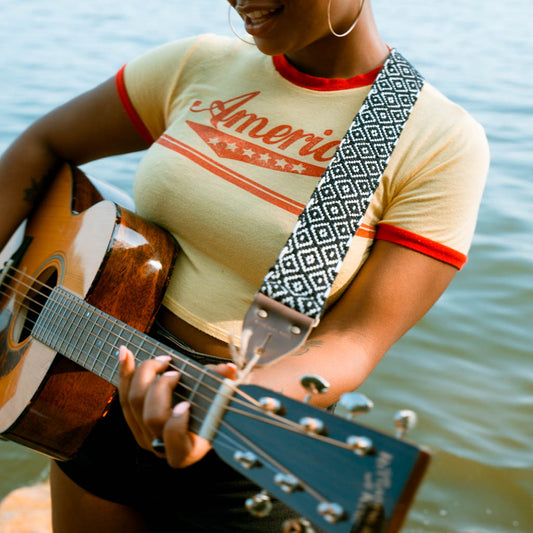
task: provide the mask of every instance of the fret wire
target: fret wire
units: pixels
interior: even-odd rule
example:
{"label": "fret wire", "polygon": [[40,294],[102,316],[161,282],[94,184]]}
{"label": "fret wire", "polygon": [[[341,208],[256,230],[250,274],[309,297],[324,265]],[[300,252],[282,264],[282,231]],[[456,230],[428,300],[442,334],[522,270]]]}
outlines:
{"label": "fret wire", "polygon": [[[94,355],[92,355],[92,351],[95,343],[91,339],[91,335],[94,335],[94,328],[96,324],[96,321],[91,319],[90,321],[90,326],[88,330],[83,332],[84,334],[83,344],[85,351],[85,356],[84,367],[91,372],[94,367]],[[86,318],[90,317],[94,317],[94,312],[89,308],[86,313]]]}
{"label": "fret wire", "polygon": [[[171,355],[175,352],[163,343],[150,337],[149,335],[145,335],[145,339],[150,341],[151,348],[150,350],[150,354],[152,358],[156,357],[160,355]],[[180,370],[184,369],[183,363],[187,364],[187,360],[180,354],[178,354],[180,358],[182,364],[182,368]]]}
{"label": "fret wire", "polygon": [[[42,322],[42,331],[40,336],[43,343],[48,344],[50,337],[51,333],[51,329],[49,326],[51,320],[44,316]],[[56,316],[51,311],[47,314],[52,314],[52,317]],[[52,304],[53,306],[55,303],[52,299]]]}
{"label": "fret wire", "polygon": [[196,378],[196,382],[194,386],[191,390],[188,398],[191,405],[194,401],[194,397],[197,393],[200,385],[204,378],[205,374],[203,372],[197,380]]}
{"label": "fret wire", "polygon": [[[54,328],[60,328],[60,318],[62,309],[57,301],[53,301],[53,305],[50,312],[51,316],[48,323],[49,325],[45,339],[45,343],[49,346],[55,348],[55,343]],[[56,310],[59,308],[59,311]]]}
{"label": "fret wire", "polygon": [[[63,311],[60,316],[64,317],[63,324],[67,323],[67,315],[68,317],[69,326],[63,336],[65,342],[67,343],[66,348],[59,350],[62,353],[68,354],[70,359],[77,363],[79,358],[76,354],[76,345],[73,341],[77,335],[79,341],[81,319],[80,312],[76,301],[71,298],[65,298],[65,294],[57,292],[57,302],[62,305]],[[70,332],[71,328],[73,330],[71,335]]]}
{"label": "fret wire", "polygon": [[[133,328],[129,327],[129,329],[132,333],[134,335],[130,338],[130,342],[135,345],[138,355],[138,359],[142,361],[155,357],[156,350],[159,350],[159,346],[150,343],[150,347],[149,349],[142,347],[148,343],[148,336],[141,332],[139,332]],[[137,337],[141,340],[135,343],[131,340],[135,337]]]}
{"label": "fret wire", "polygon": [[[94,315],[92,310],[87,308],[84,301],[82,308],[86,310],[84,315],[86,322],[90,322],[90,327],[88,331],[84,329],[83,331],[84,335],[83,343],[85,356],[82,364],[84,368],[88,368],[88,362],[91,355],[92,344],[91,340],[91,336],[95,326],[94,320],[91,319]],[[80,338],[81,336],[81,330],[80,332]]]}
{"label": "fret wire", "polygon": [[[43,314],[42,312],[39,316],[40,321],[39,326],[34,333],[34,335],[39,335],[38,340],[48,345],[46,341],[49,337],[50,329],[48,325],[50,321],[47,317],[50,313],[47,309],[48,312]],[[51,305],[53,305],[53,299]]]}
{"label": "fret wire", "polygon": [[108,351],[105,347],[101,334],[106,328],[107,321],[98,308],[94,310],[96,332],[94,336],[94,340],[92,350],[93,356],[92,371],[100,375],[101,375],[103,367],[103,358],[107,355]]}
{"label": "fret wire", "polygon": [[[59,305],[58,300],[51,298],[49,298],[45,308],[45,313],[41,312],[39,315],[40,327],[39,338],[43,343],[57,351],[55,347],[55,336],[54,332],[61,328],[59,324],[58,325],[59,318],[63,309]],[[34,337],[37,333],[37,332],[34,333]]]}
{"label": "fret wire", "polygon": [[83,306],[80,307],[81,312],[76,313],[73,319],[73,323],[75,327],[74,332],[70,340],[71,348],[71,354],[75,357],[75,361],[82,366],[84,365],[82,360],[85,353],[85,344],[84,340],[81,335],[82,331],[82,321],[87,319],[86,313]]}
{"label": "fret wire", "polygon": [[[44,343],[48,345],[50,338],[52,334],[52,328],[55,324],[56,314],[53,310],[50,310],[48,314],[51,315],[46,321],[46,316],[43,320],[41,338]],[[56,301],[52,301],[52,305],[56,305]]]}
{"label": "fret wire", "polygon": [[[102,375],[105,375],[108,369],[109,365],[109,361],[111,357],[112,350],[106,349],[106,356],[103,362],[103,366]],[[110,327],[106,327],[106,331],[105,338],[101,341],[104,347],[109,344],[108,340],[111,333]],[[103,317],[107,325],[109,322],[107,316],[103,316]],[[115,358],[115,364],[118,370],[118,358]],[[110,382],[113,374],[113,370],[111,370],[111,375],[108,377]]]}
{"label": "fret wire", "polygon": [[97,309],[94,314],[96,316],[95,323],[97,329],[97,333],[93,349],[93,360],[91,365],[90,370],[97,375],[101,376],[103,368],[105,368],[101,356],[105,353],[107,353],[107,350],[104,351],[103,346],[103,342],[99,334],[104,330],[106,321],[100,312]]}
{"label": "fret wire", "polygon": [[[77,313],[74,308],[74,302],[71,301],[66,303],[68,304],[62,306],[62,310],[58,315],[58,319],[61,320],[62,326],[60,330],[61,337],[61,341],[58,345],[57,350],[60,353],[70,353],[70,332],[74,325],[74,319],[71,317],[75,317]],[[67,314],[70,319],[71,320],[67,320]]]}
{"label": "fret wire", "polygon": [[127,326],[123,329],[128,335],[128,337],[122,334],[122,338],[124,342],[123,344],[133,346],[131,347],[135,349],[130,350],[134,353],[134,359],[139,360],[143,355],[145,360],[147,355],[139,351],[137,346],[133,339],[137,336],[137,331]]}
{"label": "fret wire", "polygon": [[[72,340],[73,338],[79,330],[79,326],[77,326],[76,320],[79,320],[79,312],[75,307],[75,303],[71,300],[65,300],[62,294],[58,294],[58,305],[62,305],[62,310],[58,315],[58,319],[61,320],[62,326],[59,331],[58,335],[61,334],[61,342],[58,348],[59,353],[68,354],[72,360],[76,361],[76,359],[72,357],[73,353],[73,347]],[[68,326],[65,330],[65,326],[67,323],[67,315],[69,317]],[[70,332],[71,328],[73,330],[71,335]]]}

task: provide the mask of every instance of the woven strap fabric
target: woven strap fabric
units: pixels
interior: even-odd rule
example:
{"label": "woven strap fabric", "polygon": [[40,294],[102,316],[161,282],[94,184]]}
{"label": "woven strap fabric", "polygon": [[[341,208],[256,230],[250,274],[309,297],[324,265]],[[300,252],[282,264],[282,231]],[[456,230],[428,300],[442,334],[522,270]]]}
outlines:
{"label": "woven strap fabric", "polygon": [[313,319],[319,319],[324,311],[327,298],[347,252],[377,187],[424,82],[422,77],[399,52],[393,49],[362,106],[343,139],[304,210],[300,215],[293,231],[275,264],[266,275],[259,291],[272,299]]}

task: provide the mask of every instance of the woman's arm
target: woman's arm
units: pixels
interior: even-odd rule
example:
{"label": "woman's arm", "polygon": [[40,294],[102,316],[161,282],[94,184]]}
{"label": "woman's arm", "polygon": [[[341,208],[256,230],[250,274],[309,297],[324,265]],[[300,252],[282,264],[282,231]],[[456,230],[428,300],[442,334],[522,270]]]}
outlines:
{"label": "woman's arm", "polygon": [[313,398],[312,403],[323,407],[334,403],[345,392],[354,390],[362,384],[392,345],[420,320],[437,300],[451,281],[456,271],[454,267],[399,245],[378,240],[374,245],[368,260],[337,304],[326,314],[302,350],[254,372],[251,379],[254,383],[261,384],[294,398],[303,399],[305,392],[299,382],[299,376],[304,373],[319,374],[331,384],[328,393]]}
{"label": "woman's arm", "polygon": [[0,159],[0,212],[2,216],[0,227],[0,250],[4,246],[10,236],[28,214],[40,195],[47,186],[60,164],[66,161],[78,165],[104,157],[138,150],[146,148],[146,144],[133,126],[122,106],[115,85],[115,80],[111,78],[102,84],[52,111],[35,122],[13,142]]}
{"label": "woman's arm", "polygon": [[[306,393],[300,384],[300,377],[307,373],[320,375],[330,383],[329,392],[311,399],[313,404],[323,406],[331,405],[344,393],[356,389],[368,376],[390,347],[423,316],[437,300],[451,281],[456,271],[454,267],[404,247],[384,241],[377,241],[366,263],[336,305],[327,313],[302,350],[282,358],[270,365],[254,370],[250,377],[250,382],[281,392],[286,395],[301,400]],[[171,391],[178,383],[179,375],[174,372],[163,374],[167,368],[168,360],[146,361],[135,371],[131,353],[123,349],[119,393],[125,415],[140,445],[148,449],[152,438],[163,436],[167,446],[167,459],[173,467],[183,467],[199,459],[208,449],[205,443],[186,431],[188,418],[187,405],[180,405],[173,414],[171,407]]]}

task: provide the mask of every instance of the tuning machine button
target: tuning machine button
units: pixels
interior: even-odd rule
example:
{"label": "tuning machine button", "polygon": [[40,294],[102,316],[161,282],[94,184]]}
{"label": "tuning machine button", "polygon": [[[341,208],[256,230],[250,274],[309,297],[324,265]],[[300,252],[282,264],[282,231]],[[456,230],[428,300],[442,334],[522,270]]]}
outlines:
{"label": "tuning machine button", "polygon": [[326,428],[324,423],[321,419],[313,417],[302,417],[299,422],[302,427],[307,431],[311,433],[323,435],[327,434]]}
{"label": "tuning machine button", "polygon": [[292,493],[299,489],[300,485],[298,479],[292,475],[288,474],[279,473],[274,477],[274,481],[285,493]]}
{"label": "tuning machine button", "polygon": [[330,385],[325,379],[319,376],[310,374],[306,374],[301,377],[300,383],[307,393],[302,403],[308,403],[314,395],[327,393],[329,389]]}
{"label": "tuning machine button", "polygon": [[249,470],[256,466],[260,466],[260,462],[256,455],[251,452],[247,451],[246,452],[240,451],[236,451],[233,456],[234,460],[241,464],[245,469]]}
{"label": "tuning machine button", "polygon": [[367,437],[361,436],[349,436],[346,441],[347,443],[355,453],[357,455],[362,457],[375,454],[375,450],[374,445],[372,440]]}
{"label": "tuning machine button", "polygon": [[416,426],[417,422],[417,416],[415,412],[411,410],[404,409],[397,412],[394,417],[394,421],[397,431],[395,436],[399,439],[403,439],[407,432],[411,430]]}
{"label": "tuning machine button", "polygon": [[281,532],[284,533],[316,533],[316,531],[313,527],[310,521],[303,517],[299,517],[301,518],[296,518],[287,520],[283,522]]}
{"label": "tuning machine button", "polygon": [[355,416],[365,413],[367,413],[374,407],[374,403],[365,395],[357,392],[350,392],[342,395],[339,401],[339,405],[345,409],[348,413],[348,418],[353,420]]}
{"label": "tuning machine button", "polygon": [[245,507],[252,516],[260,518],[268,516],[272,510],[273,506],[270,497],[264,490],[259,493],[245,500]]}
{"label": "tuning machine button", "polygon": [[274,414],[282,414],[284,411],[283,405],[279,399],[271,397],[261,397],[259,400],[259,404],[265,411],[270,412]]}
{"label": "tuning machine button", "polygon": [[345,517],[345,513],[343,507],[336,503],[323,502],[318,505],[317,511],[328,523],[333,524],[338,522]]}

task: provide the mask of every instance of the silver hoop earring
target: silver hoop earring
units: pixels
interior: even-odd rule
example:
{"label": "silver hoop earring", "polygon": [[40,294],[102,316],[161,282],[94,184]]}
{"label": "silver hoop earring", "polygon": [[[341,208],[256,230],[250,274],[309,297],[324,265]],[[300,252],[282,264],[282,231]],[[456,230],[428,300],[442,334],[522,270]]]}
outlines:
{"label": "silver hoop earring", "polygon": [[328,25],[331,33],[336,37],[340,38],[344,37],[348,35],[352,32],[360,18],[363,8],[365,0],[361,0],[359,10],[354,21],[350,27],[347,31],[341,34],[336,33],[332,26],[331,17],[331,6],[332,0],[328,0],[327,17],[328,21]]}
{"label": "silver hoop earring", "polygon": [[233,9],[234,10],[232,6],[230,4],[228,7],[228,22],[231,29],[235,36],[240,40],[245,43],[249,45],[255,45],[255,43],[253,40],[251,41],[245,39],[239,35],[234,26],[231,17]]}

